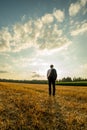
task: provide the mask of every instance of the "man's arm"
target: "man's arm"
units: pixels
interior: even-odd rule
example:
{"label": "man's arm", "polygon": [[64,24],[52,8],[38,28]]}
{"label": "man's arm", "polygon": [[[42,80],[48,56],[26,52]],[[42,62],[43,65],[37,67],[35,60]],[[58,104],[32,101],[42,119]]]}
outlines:
{"label": "man's arm", "polygon": [[57,78],[57,72],[55,68],[55,81]]}
{"label": "man's arm", "polygon": [[49,78],[51,71],[51,70],[50,68],[47,72],[47,78]]}

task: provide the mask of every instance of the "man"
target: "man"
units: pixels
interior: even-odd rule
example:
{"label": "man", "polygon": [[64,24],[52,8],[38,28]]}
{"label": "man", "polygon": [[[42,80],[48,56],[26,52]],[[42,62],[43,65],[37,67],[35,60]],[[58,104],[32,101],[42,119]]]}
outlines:
{"label": "man", "polygon": [[55,82],[57,78],[57,74],[56,69],[55,70],[53,65],[50,65],[50,68],[47,72],[47,76],[49,87],[49,95],[51,95],[52,94],[51,89],[51,85],[53,88],[53,96],[55,96]]}

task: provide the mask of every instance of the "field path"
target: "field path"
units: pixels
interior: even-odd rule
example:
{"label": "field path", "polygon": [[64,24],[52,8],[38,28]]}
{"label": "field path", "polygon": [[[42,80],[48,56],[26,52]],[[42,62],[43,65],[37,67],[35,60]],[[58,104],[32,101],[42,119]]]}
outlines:
{"label": "field path", "polygon": [[48,99],[44,100],[44,107],[46,108],[46,112],[48,116],[49,114],[49,118],[45,117],[48,119],[46,119],[49,124],[48,126],[50,126],[50,129],[53,130],[59,130],[57,129],[62,130],[67,130],[67,125],[64,119],[64,117],[61,111],[61,107],[58,100],[59,99],[59,95],[58,97],[48,97]]}

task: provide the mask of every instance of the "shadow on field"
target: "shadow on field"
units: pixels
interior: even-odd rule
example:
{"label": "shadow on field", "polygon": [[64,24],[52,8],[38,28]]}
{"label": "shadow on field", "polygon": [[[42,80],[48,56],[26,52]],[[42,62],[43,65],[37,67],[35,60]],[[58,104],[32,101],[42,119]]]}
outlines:
{"label": "shadow on field", "polygon": [[58,98],[57,101],[55,97],[48,97],[47,103],[46,104],[47,108],[46,112],[47,111],[49,115],[49,118],[47,120],[49,124],[47,124],[51,127],[48,129],[53,130],[67,130],[67,126],[65,120],[64,122],[64,118],[61,111],[61,107],[58,102]]}

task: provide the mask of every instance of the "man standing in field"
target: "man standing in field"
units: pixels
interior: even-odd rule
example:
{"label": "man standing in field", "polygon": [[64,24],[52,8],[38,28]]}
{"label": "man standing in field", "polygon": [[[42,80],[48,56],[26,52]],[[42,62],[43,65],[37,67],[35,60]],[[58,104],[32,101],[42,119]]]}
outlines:
{"label": "man standing in field", "polygon": [[51,86],[53,87],[53,96],[55,96],[55,82],[57,78],[57,73],[56,68],[55,70],[53,65],[50,65],[50,68],[47,72],[47,76],[49,87],[49,95],[51,96],[52,93]]}

